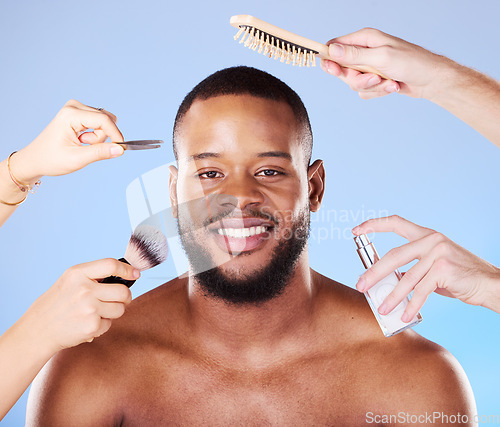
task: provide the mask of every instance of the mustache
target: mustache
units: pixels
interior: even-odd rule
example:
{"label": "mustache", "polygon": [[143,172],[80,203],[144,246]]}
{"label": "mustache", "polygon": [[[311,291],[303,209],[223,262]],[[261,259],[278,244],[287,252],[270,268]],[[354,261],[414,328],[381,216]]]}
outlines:
{"label": "mustache", "polygon": [[203,226],[207,227],[214,223],[218,222],[224,219],[243,218],[251,217],[258,218],[273,222],[274,224],[278,224],[279,220],[274,216],[272,214],[253,209],[248,209],[241,211],[241,215],[234,215],[234,208],[218,214],[209,218],[203,222]]}

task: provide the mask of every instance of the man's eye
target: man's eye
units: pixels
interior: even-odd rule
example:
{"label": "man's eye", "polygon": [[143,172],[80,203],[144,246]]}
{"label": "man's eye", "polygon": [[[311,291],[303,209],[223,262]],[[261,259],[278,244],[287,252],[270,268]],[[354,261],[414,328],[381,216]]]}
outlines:
{"label": "man's eye", "polygon": [[[217,178],[222,176],[219,172],[215,171],[209,171],[207,172],[206,172],[199,174],[199,177],[204,178]],[[217,176],[218,175],[220,176]]]}
{"label": "man's eye", "polygon": [[276,176],[284,173],[275,170],[269,169],[265,169],[267,170],[263,170],[258,173],[257,172],[257,176]]}

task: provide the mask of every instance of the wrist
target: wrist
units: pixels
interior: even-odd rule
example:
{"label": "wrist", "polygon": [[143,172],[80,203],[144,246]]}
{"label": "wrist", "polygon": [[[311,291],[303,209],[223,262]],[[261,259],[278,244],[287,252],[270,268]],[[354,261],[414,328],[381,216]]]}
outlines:
{"label": "wrist", "polygon": [[495,273],[490,276],[485,282],[484,286],[485,290],[485,296],[481,305],[486,308],[490,309],[500,314],[500,269],[495,267]]}
{"label": "wrist", "polygon": [[432,71],[434,76],[432,84],[430,84],[427,91],[426,90],[425,98],[438,105],[443,106],[453,97],[453,93],[455,89],[461,87],[463,84],[463,71],[464,67],[447,57],[436,55],[437,59]]}
{"label": "wrist", "polygon": [[10,171],[14,178],[19,182],[25,185],[29,185],[31,187],[43,176],[37,172],[34,166],[31,161],[34,157],[26,148],[22,149],[11,156],[10,161]]}
{"label": "wrist", "polygon": [[13,337],[17,347],[21,347],[23,355],[27,356],[34,365],[43,364],[53,356],[59,349],[56,345],[46,338],[42,322],[38,321],[38,318],[33,319],[33,314],[29,308],[28,310],[12,327],[9,332]]}
{"label": "wrist", "polygon": [[425,98],[434,103],[448,110],[452,109],[455,105],[464,102],[464,97],[467,90],[473,85],[479,73],[476,71],[459,64],[451,59],[441,56],[433,71],[435,77],[432,84],[426,94]]}

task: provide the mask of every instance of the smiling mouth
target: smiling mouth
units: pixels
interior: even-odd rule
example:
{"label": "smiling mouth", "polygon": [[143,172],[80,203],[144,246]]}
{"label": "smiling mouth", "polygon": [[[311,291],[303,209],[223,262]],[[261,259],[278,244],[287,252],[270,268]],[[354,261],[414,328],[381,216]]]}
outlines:
{"label": "smiling mouth", "polygon": [[235,228],[219,228],[216,230],[219,235],[225,236],[233,238],[246,238],[266,233],[273,227],[267,226],[251,226],[253,227]]}

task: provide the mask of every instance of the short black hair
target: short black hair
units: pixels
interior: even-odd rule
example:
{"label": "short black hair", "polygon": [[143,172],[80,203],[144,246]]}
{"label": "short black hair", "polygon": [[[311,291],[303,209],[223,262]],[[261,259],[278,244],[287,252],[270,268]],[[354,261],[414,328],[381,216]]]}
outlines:
{"label": "short black hair", "polygon": [[173,133],[173,144],[174,156],[178,161],[178,153],[176,145],[176,135],[179,125],[193,103],[197,100],[206,100],[213,97],[228,95],[242,95],[246,94],[265,99],[284,102],[290,106],[298,124],[305,130],[301,143],[305,154],[306,166],[308,166],[311,158],[313,138],[308,113],[298,94],[285,83],[268,73],[252,67],[242,66],[236,66],[217,71],[206,78],[193,88],[186,96],[180,105],[175,119]]}

